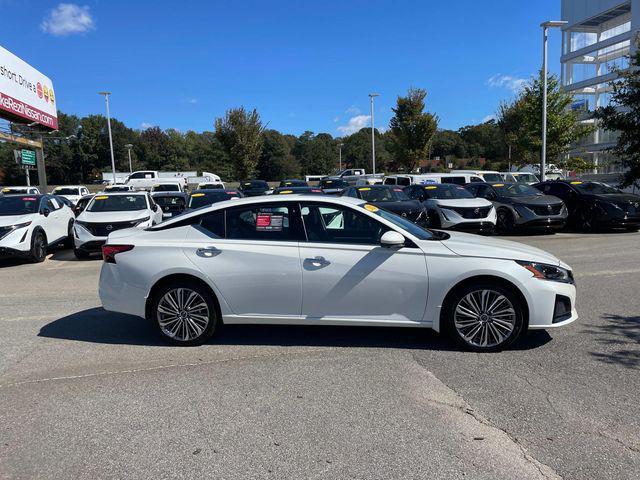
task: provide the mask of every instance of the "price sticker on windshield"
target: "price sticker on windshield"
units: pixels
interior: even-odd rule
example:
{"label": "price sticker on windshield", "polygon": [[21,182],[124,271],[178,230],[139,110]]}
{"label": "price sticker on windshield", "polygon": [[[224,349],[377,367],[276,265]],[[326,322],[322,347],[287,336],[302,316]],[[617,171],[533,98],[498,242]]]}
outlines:
{"label": "price sticker on windshield", "polygon": [[504,187],[504,184],[494,184],[494,187]]}
{"label": "price sticker on windshield", "polygon": [[369,191],[372,189],[369,187],[363,187],[365,188],[360,188],[357,190],[362,191]]}
{"label": "price sticker on windshield", "polygon": [[584,182],[578,181],[574,181],[570,182],[571,184],[572,185],[579,185],[583,183]]}
{"label": "price sticker on windshield", "polygon": [[291,190],[284,190],[279,192],[281,194],[291,194],[294,192]]}
{"label": "price sticker on windshield", "polygon": [[379,208],[373,205],[367,204],[365,204],[364,207],[367,210],[371,212],[375,212],[379,211]]}
{"label": "price sticker on windshield", "polygon": [[256,218],[256,231],[282,231],[283,227],[284,216],[267,213],[259,213]]}
{"label": "price sticker on windshield", "polygon": [[425,186],[425,188],[424,186],[425,190],[432,190],[437,189],[437,186]]}
{"label": "price sticker on windshield", "polygon": [[190,196],[192,197],[201,197],[206,195],[203,193],[195,193]]}
{"label": "price sticker on windshield", "polygon": [[104,200],[110,198],[107,196],[97,196],[96,195],[95,200]]}

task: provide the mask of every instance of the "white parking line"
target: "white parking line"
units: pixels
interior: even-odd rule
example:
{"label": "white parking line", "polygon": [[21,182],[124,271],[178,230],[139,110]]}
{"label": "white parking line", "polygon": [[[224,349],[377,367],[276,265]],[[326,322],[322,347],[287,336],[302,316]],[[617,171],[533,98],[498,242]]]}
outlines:
{"label": "white parking line", "polygon": [[577,273],[576,276],[578,278],[584,277],[601,276],[612,276],[625,274],[629,274],[640,273],[640,267],[635,269],[617,270],[608,270],[594,271],[581,273]]}

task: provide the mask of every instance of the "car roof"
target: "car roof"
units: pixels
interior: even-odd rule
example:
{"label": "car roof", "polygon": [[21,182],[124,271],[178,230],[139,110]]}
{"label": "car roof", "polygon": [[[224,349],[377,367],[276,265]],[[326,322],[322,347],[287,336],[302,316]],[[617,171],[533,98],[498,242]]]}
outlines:
{"label": "car roof", "polygon": [[[158,228],[163,227],[165,228],[175,223],[182,222],[187,219],[208,212],[226,208],[230,206],[236,207],[247,205],[277,203],[299,201],[307,201],[337,204],[348,206],[356,206],[368,203],[363,200],[351,197],[340,197],[319,195],[299,194],[292,194],[284,196],[276,195],[277,196],[268,195],[264,196],[239,198],[231,200],[219,202],[209,206],[200,208],[165,221],[157,225]],[[151,230],[155,229],[151,226]]]}
{"label": "car roof", "polygon": [[132,190],[130,191],[102,191],[97,193],[96,195],[118,196],[128,196],[135,195],[146,196],[148,192],[144,191],[140,191]]}
{"label": "car roof", "polygon": [[[166,197],[177,196],[186,197],[189,195],[185,193],[178,191],[162,191],[160,192],[153,192],[152,191],[151,196],[155,198],[158,197]],[[125,192],[120,192],[123,193],[127,193]]]}
{"label": "car roof", "polygon": [[55,187],[54,190],[58,188],[87,188],[83,185],[59,185]]}

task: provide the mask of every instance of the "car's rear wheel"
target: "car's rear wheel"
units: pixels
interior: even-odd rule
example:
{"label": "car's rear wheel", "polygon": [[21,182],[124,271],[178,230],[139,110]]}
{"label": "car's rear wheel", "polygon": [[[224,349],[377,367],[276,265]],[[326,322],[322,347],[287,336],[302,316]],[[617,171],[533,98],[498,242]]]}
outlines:
{"label": "car's rear wheel", "polygon": [[590,232],[594,230],[594,226],[593,213],[585,209],[582,209],[579,214],[578,225],[581,230],[585,232]]}
{"label": "car's rear wheel", "polygon": [[165,341],[175,345],[188,346],[201,345],[211,338],[215,332],[218,322],[218,317],[213,297],[207,289],[197,283],[183,282],[176,282],[163,287],[155,294],[152,309],[153,320],[156,324],[161,335]]}
{"label": "car's rear wheel", "polygon": [[31,249],[29,255],[29,259],[34,263],[39,263],[44,261],[46,257],[47,251],[47,242],[46,237],[42,231],[35,231],[32,236]]}
{"label": "car's rear wheel", "polygon": [[511,289],[496,283],[487,283],[478,285],[470,285],[455,292],[449,299],[445,308],[443,330],[459,344],[468,349],[481,352],[499,351],[509,346],[520,334],[524,327],[524,310],[518,295]]}

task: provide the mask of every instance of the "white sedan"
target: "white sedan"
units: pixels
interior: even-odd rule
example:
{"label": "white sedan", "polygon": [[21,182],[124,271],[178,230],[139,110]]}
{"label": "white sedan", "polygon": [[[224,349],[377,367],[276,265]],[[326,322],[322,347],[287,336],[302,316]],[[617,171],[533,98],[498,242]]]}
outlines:
{"label": "white sedan", "polygon": [[461,233],[425,230],[394,214],[355,198],[295,195],[236,199],[199,209],[145,230],[129,229],[112,232],[102,250],[104,259],[98,290],[104,309],[148,318],[168,342],[179,345],[197,345],[209,340],[221,323],[392,326],[431,328],[445,333],[464,346],[475,351],[493,351],[505,348],[528,329],[545,329],[563,326],[577,319],[575,304],[576,292],[571,268],[549,253],[522,244]]}

